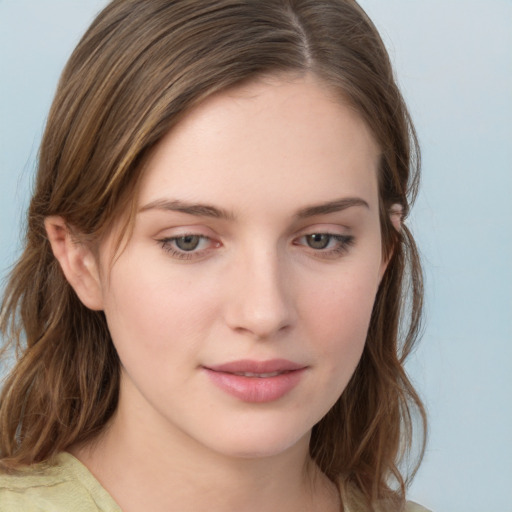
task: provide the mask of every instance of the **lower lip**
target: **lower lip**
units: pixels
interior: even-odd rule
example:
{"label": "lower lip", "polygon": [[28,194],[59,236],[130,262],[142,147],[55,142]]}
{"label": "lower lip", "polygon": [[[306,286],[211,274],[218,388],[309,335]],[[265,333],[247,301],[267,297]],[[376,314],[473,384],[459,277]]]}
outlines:
{"label": "lower lip", "polygon": [[280,399],[298,385],[304,372],[305,368],[283,373],[277,376],[260,378],[258,377],[247,377],[224,372],[219,372],[204,368],[208,376],[217,387],[231,395],[245,402],[258,403],[271,402]]}

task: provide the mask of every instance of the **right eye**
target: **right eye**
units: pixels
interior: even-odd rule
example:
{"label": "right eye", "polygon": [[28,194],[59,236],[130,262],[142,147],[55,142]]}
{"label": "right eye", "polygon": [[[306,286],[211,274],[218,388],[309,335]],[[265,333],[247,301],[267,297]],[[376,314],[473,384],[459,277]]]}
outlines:
{"label": "right eye", "polygon": [[214,241],[207,236],[195,234],[186,234],[178,236],[165,238],[157,241],[161,244],[163,249],[174,257],[180,259],[190,259],[204,255],[206,251],[212,248],[219,247],[220,243]]}
{"label": "right eye", "polygon": [[193,251],[198,247],[203,237],[196,235],[185,235],[187,236],[177,237],[174,239],[174,243],[178,249],[188,252]]}

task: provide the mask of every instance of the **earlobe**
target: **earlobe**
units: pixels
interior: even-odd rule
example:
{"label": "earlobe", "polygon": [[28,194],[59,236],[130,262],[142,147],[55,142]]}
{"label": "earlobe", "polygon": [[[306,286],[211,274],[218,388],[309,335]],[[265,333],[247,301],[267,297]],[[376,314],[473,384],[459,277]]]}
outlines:
{"label": "earlobe", "polygon": [[64,219],[58,216],[50,216],[45,219],[45,226],[47,234],[54,256],[58,261],[67,280],[72,287],[83,304],[91,310],[103,310],[102,289],[97,259],[88,246],[77,239]]}

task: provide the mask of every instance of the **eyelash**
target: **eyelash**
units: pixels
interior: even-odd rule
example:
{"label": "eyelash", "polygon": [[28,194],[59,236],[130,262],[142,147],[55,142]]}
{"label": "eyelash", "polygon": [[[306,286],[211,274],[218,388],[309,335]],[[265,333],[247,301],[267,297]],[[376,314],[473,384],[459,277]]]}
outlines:
{"label": "eyelash", "polygon": [[[301,236],[294,240],[294,245],[303,245],[313,252],[317,257],[324,258],[335,258],[348,252],[349,248],[354,245],[355,241],[354,236],[348,235],[343,235],[321,232],[313,232]],[[189,237],[199,237],[199,244],[203,241],[212,241],[209,237],[193,233],[186,233],[179,236],[166,238],[158,240],[163,249],[173,257],[177,259],[186,260],[190,260],[204,256],[213,248],[211,247],[199,250],[194,249],[189,251],[182,250],[175,246],[176,241],[182,239]],[[325,236],[329,237],[327,246],[329,246],[333,240],[337,242],[335,248],[323,249],[317,249],[310,247],[307,243],[298,243],[297,240],[301,240],[314,236]],[[221,245],[218,241],[214,246],[218,247]]]}

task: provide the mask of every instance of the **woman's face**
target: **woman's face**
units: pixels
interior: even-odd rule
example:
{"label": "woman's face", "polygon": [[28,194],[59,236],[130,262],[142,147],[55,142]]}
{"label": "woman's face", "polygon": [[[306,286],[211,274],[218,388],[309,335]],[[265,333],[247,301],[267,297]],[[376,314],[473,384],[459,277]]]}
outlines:
{"label": "woman's face", "polygon": [[277,454],[307,439],[311,429],[340,397],[354,371],[362,353],[377,288],[385,268],[381,253],[377,180],[378,149],[367,127],[355,112],[335,98],[310,75],[300,79],[265,79],[211,97],[193,111],[160,142],[145,171],[133,235],[112,265],[116,232],[100,246],[100,298],[122,366],[120,409],[131,428],[158,439],[169,435],[222,454],[247,457]]}

